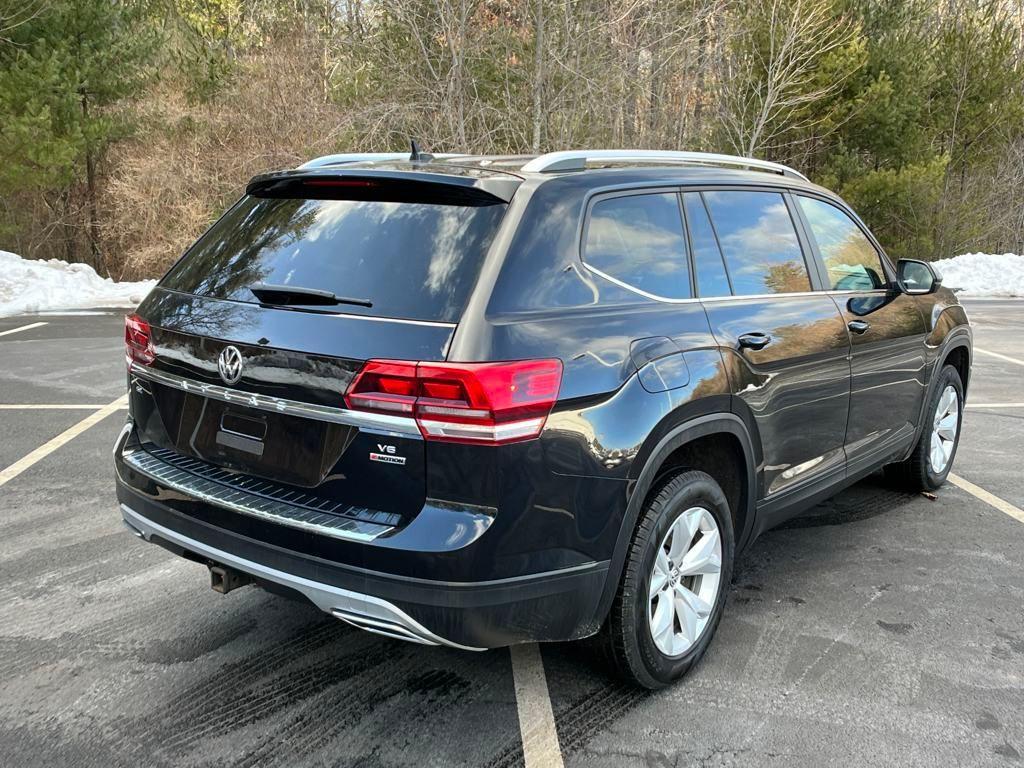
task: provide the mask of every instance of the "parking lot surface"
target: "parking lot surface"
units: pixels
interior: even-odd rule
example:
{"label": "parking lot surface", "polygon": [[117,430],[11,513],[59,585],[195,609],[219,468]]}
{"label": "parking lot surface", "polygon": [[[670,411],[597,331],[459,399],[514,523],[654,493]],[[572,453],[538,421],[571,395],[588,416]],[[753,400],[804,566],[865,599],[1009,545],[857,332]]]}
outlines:
{"label": "parking lot surface", "polygon": [[[758,540],[740,561],[720,628],[705,659],[683,682],[663,692],[646,693],[616,683],[603,673],[582,644],[543,645],[536,669],[515,666],[532,655],[499,650],[476,654],[406,644],[352,629],[310,607],[249,588],[223,596],[209,590],[207,571],[125,533],[114,496],[110,447],[123,422],[124,365],[121,312],[0,318],[0,766],[518,766],[624,766],[1021,765],[1024,758],[1024,523],[1010,513],[1024,506],[1021,465],[1024,458],[1024,300],[967,301],[977,349],[955,474],[1005,502],[1004,510],[951,483],[934,497],[894,492],[872,477]],[[555,728],[545,737],[543,722],[549,701]]]}

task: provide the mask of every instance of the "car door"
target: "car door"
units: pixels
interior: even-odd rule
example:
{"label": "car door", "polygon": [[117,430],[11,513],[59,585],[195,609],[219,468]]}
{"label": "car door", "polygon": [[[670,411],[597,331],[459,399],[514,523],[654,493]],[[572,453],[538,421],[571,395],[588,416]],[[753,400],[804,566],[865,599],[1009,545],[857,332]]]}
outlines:
{"label": "car door", "polygon": [[925,347],[926,325],[916,299],[897,289],[891,266],[864,229],[851,214],[833,202],[807,195],[795,195],[823,279],[849,330],[852,345],[851,366],[852,377],[850,407],[845,446],[851,471],[876,464],[890,454],[901,452],[913,437],[927,385]]}
{"label": "car door", "polygon": [[790,196],[778,190],[723,189],[684,193],[684,207],[693,252],[697,289],[728,368],[735,412],[754,421],[763,450],[759,499],[780,499],[780,511],[789,492],[815,483],[841,479],[845,469],[844,441],[849,402],[849,338],[844,321],[830,295],[813,289],[820,285],[818,272],[810,270],[792,214]]}

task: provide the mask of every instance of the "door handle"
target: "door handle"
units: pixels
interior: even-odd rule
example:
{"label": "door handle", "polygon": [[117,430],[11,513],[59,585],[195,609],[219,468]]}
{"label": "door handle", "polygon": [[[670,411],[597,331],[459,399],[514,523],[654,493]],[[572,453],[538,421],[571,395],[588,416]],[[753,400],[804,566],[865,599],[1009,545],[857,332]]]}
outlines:
{"label": "door handle", "polygon": [[772,340],[771,336],[762,332],[751,332],[740,335],[737,339],[740,347],[756,350],[760,350],[767,346]]}
{"label": "door handle", "polygon": [[863,334],[870,329],[870,325],[868,322],[861,320],[853,320],[848,323],[848,329],[853,333],[859,335]]}

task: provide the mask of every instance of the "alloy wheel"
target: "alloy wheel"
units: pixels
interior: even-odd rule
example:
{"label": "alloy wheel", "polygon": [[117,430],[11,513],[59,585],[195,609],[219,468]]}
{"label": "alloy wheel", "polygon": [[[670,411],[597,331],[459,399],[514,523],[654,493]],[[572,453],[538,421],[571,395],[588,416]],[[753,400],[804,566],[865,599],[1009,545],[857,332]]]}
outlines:
{"label": "alloy wheel", "polygon": [[651,634],[657,648],[666,656],[680,656],[695,644],[706,627],[717,600],[721,584],[722,544],[719,528],[711,512],[701,507],[690,507],[675,519],[659,546],[649,583],[649,600],[648,617]]}
{"label": "alloy wheel", "polygon": [[933,419],[933,427],[929,455],[929,462],[933,473],[938,474],[942,473],[948,465],[955,446],[960,415],[959,410],[959,396],[956,389],[951,385],[947,385],[940,396]]}

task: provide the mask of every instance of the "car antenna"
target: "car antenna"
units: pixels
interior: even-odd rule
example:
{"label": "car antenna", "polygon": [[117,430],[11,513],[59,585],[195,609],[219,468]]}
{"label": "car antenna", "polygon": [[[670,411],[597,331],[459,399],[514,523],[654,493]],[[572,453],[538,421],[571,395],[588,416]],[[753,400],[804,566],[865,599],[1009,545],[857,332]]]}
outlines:
{"label": "car antenna", "polygon": [[411,145],[410,162],[419,163],[423,163],[431,161],[433,159],[433,155],[421,152],[415,139],[411,139],[410,142]]}

